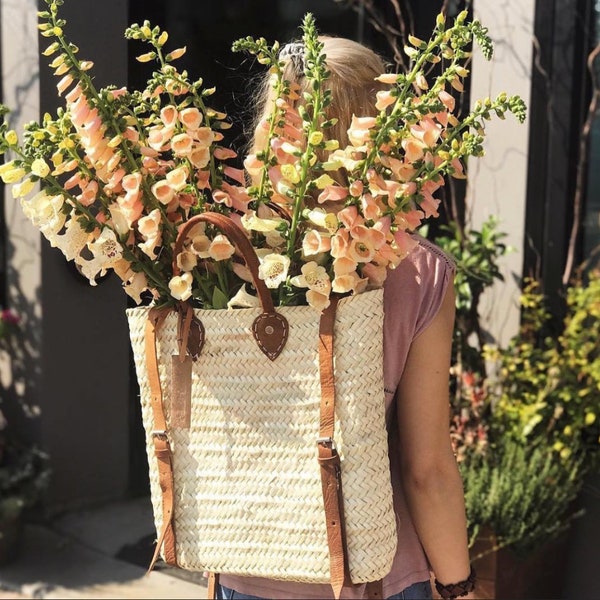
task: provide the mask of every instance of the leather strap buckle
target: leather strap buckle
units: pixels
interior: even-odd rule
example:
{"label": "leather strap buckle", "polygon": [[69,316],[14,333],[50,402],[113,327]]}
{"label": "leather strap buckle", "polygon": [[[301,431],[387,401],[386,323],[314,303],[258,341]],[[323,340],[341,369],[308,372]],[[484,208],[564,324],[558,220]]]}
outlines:
{"label": "leather strap buckle", "polygon": [[316,440],[317,445],[321,445],[326,447],[334,451],[337,451],[337,447],[335,442],[333,438],[331,437],[320,437]]}
{"label": "leather strap buckle", "polygon": [[166,440],[168,440],[167,435],[167,431],[165,430],[153,430],[151,434],[153,438],[158,438]]}

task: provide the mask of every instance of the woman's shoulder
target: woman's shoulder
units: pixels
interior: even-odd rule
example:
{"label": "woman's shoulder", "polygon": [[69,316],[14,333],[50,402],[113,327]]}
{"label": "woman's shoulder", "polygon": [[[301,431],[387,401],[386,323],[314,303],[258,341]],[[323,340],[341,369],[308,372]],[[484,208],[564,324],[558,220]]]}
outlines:
{"label": "woman's shoulder", "polygon": [[449,285],[453,282],[455,270],[455,264],[451,257],[435,244],[422,236],[414,233],[413,238],[415,243],[412,249],[394,270],[390,271],[385,283],[384,294],[384,303],[388,317],[388,321],[406,321],[407,326],[413,327],[414,336],[423,330],[431,321],[439,309]]}
{"label": "woman's shoulder", "polygon": [[414,242],[414,246],[408,254],[395,269],[388,274],[389,284],[403,288],[417,286],[421,289],[436,285],[453,276],[456,269],[454,260],[443,250],[433,242],[414,232],[411,237]]}
{"label": "woman's shoulder", "polygon": [[417,233],[413,233],[411,237],[416,242],[415,246],[405,259],[408,263],[412,263],[420,271],[433,268],[437,269],[448,270],[454,273],[456,269],[455,261],[443,250],[438,245]]}

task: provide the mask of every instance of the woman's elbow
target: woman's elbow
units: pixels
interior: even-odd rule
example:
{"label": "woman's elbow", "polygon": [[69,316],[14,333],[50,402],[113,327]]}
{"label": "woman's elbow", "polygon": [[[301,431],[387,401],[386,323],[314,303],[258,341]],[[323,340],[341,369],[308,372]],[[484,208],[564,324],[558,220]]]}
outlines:
{"label": "woman's elbow", "polygon": [[420,493],[428,494],[438,492],[442,492],[457,485],[462,485],[460,476],[454,456],[451,453],[450,456],[437,457],[433,458],[421,458],[410,461],[403,461],[401,471],[403,484],[403,488],[407,491],[411,490]]}

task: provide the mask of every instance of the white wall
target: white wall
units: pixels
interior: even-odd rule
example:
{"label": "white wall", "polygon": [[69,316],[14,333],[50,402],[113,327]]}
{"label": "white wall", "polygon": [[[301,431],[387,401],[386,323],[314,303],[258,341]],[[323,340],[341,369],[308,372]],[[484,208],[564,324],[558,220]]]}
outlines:
{"label": "white wall", "polygon": [[[506,243],[515,249],[500,261],[505,281],[496,283],[482,300],[480,309],[483,326],[498,343],[505,344],[518,329],[519,319],[519,285],[517,280],[521,277],[524,239],[529,129],[527,121],[522,125],[510,115],[503,121],[496,119],[488,123],[486,128],[485,157],[470,161],[467,197],[473,226],[477,227],[492,214],[500,218],[499,230],[507,233]],[[472,101],[489,96],[493,97],[505,90],[509,95],[518,94],[529,107],[530,94],[534,25],[535,0],[474,0],[474,15],[487,27],[495,45],[493,61],[487,62],[478,50],[474,52],[472,67],[471,94]]]}
{"label": "white wall", "polygon": [[[38,409],[39,366],[41,330],[41,306],[40,297],[41,275],[41,242],[39,232],[33,228],[23,214],[19,202],[12,198],[9,186],[5,186],[5,217],[7,226],[8,280],[8,305],[22,315],[21,331],[10,354],[0,351],[0,376],[3,389],[9,389],[16,394],[27,411],[37,415]],[[39,68],[36,0],[0,0],[0,20],[2,47],[3,102],[12,109],[9,119],[12,128],[20,132],[24,123],[39,118]]]}

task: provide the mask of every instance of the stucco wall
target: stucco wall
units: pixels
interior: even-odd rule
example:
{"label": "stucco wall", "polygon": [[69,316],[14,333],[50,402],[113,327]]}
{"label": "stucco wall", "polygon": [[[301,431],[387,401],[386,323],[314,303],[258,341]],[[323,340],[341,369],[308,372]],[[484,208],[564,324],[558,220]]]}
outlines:
{"label": "stucco wall", "polygon": [[[129,351],[124,311],[127,300],[114,276],[93,289],[68,263],[58,250],[52,248],[24,218],[18,205],[6,189],[6,216],[9,232],[9,295],[12,306],[25,316],[19,341],[25,355],[3,359],[3,383],[8,384],[12,394],[36,412],[36,418],[27,422],[29,433],[50,455],[53,472],[52,483],[46,500],[47,510],[54,511],[123,496],[127,489],[129,473]],[[17,130],[24,121],[39,118],[40,112],[53,111],[57,102],[56,79],[46,65],[49,59],[42,57],[39,63],[36,0],[1,0],[4,102],[18,110]],[[127,51],[123,35],[127,22],[127,3],[118,0],[66,2],[60,11],[68,22],[66,29],[72,41],[80,47],[80,56],[96,61],[95,80],[98,85],[126,83]]]}
{"label": "stucco wall", "polygon": [[[529,129],[527,121],[522,125],[511,115],[504,120],[494,119],[486,124],[487,139],[485,145],[486,155],[469,163],[469,183],[467,195],[473,226],[477,227],[492,214],[499,218],[499,230],[508,234],[504,241],[514,249],[501,260],[504,282],[499,282],[482,299],[481,310],[484,326],[492,338],[504,345],[516,331],[519,323],[519,280],[522,273],[529,138]],[[487,27],[495,45],[494,59],[487,62],[478,50],[474,52],[472,64],[471,97],[475,99],[495,96],[503,91],[521,96],[528,106],[530,97],[535,7],[535,0],[474,0],[474,15]]]}

